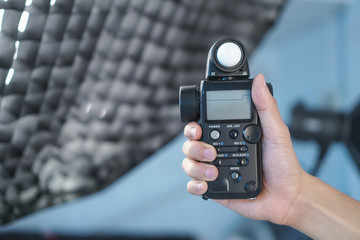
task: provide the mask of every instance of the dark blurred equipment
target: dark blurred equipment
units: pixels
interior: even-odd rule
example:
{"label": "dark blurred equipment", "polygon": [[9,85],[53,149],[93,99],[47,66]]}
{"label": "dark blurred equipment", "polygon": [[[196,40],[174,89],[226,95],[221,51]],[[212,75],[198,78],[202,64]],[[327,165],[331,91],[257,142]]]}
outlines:
{"label": "dark blurred equipment", "polygon": [[321,110],[310,110],[301,104],[296,105],[293,110],[292,123],[291,121],[290,130],[293,138],[301,140],[314,140],[319,144],[320,150],[316,164],[311,173],[316,176],[322,163],[325,155],[332,142],[341,142],[345,143],[360,171],[360,101],[358,104],[350,114]]}

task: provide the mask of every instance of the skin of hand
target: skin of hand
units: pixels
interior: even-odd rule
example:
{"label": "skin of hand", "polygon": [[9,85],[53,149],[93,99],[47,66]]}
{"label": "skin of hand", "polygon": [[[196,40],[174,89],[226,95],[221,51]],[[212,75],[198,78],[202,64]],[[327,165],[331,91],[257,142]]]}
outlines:
{"label": "skin of hand", "polygon": [[[293,227],[315,239],[360,239],[360,202],[342,193],[323,182],[319,179],[308,174],[301,168],[293,148],[289,131],[281,117],[275,100],[267,88],[264,76],[260,74],[253,79],[252,90],[252,99],[257,109],[262,125],[262,137],[263,189],[255,200],[242,199],[214,200],[219,203],[246,217],[253,219],[270,221],[274,223]],[[189,192],[195,195],[203,195],[207,189],[207,181],[216,180],[218,173],[216,167],[206,163],[216,159],[216,151],[214,147],[198,140],[201,138],[202,132],[201,128],[196,122],[191,122],[184,128],[184,134],[188,139],[183,146],[183,152],[186,157],[183,161],[182,166],[184,170],[193,180],[189,181],[187,188]]]}
{"label": "skin of hand", "polygon": [[[300,190],[302,180],[306,174],[301,167],[293,149],[288,128],[283,121],[278,110],[276,102],[266,86],[265,80],[263,75],[259,75],[254,78],[251,92],[253,101],[257,109],[261,121],[263,134],[262,138],[263,164],[263,188],[261,192],[255,200],[240,200],[236,199],[228,200],[216,200],[216,201],[242,215],[249,218],[261,220],[267,220],[279,224],[286,224],[289,220],[289,211],[293,202]],[[213,161],[216,157],[216,151],[214,147],[203,142],[198,141],[202,134],[201,128],[196,122],[191,122],[184,128],[184,135],[190,139],[183,144],[183,152],[186,156],[182,165],[185,172],[194,179],[188,183],[187,187],[189,192],[196,195],[200,195],[206,192],[207,188],[207,181],[215,180],[218,174],[216,167],[202,162],[208,162]]]}

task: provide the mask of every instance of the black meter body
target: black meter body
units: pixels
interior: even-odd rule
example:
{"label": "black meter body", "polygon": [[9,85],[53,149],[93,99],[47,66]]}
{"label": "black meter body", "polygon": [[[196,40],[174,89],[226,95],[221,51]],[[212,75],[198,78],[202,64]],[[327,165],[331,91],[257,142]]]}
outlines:
{"label": "black meter body", "polygon": [[[251,99],[251,91],[252,81],[249,77],[249,69],[243,44],[235,38],[225,38],[215,43],[210,49],[207,61],[206,80],[200,81],[200,86],[181,86],[180,91],[180,108],[181,118],[183,122],[197,121],[202,127],[202,141],[214,146],[217,152],[217,158],[211,163],[217,167],[219,173],[216,180],[208,182],[208,189],[203,198],[226,199],[240,199],[255,198],[260,192],[262,188],[261,134],[261,126],[257,111]],[[273,88],[268,84],[271,93]]]}

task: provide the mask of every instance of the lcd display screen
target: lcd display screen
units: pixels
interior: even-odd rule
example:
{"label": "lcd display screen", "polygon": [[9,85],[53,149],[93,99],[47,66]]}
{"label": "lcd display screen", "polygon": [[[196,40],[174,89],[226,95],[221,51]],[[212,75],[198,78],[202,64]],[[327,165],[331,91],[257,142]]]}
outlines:
{"label": "lcd display screen", "polygon": [[207,120],[234,120],[251,119],[251,97],[250,90],[221,90],[219,91],[207,91],[206,95],[207,115]]}

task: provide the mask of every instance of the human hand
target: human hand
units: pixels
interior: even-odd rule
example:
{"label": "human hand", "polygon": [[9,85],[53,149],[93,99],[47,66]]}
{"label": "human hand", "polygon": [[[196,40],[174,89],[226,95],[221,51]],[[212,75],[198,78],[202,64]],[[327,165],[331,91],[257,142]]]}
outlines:
{"label": "human hand", "polygon": [[[253,81],[252,88],[252,99],[257,109],[260,119],[262,127],[263,183],[263,188],[261,192],[255,200],[241,199],[219,200],[214,200],[248,218],[263,220],[267,220],[279,224],[286,224],[290,221],[291,215],[291,207],[301,190],[302,182],[307,178],[308,174],[301,168],[294,151],[291,141],[289,131],[281,117],[275,100],[269,91],[263,75],[257,75]],[[198,140],[201,138],[202,132],[201,128],[196,122],[191,122],[184,128],[184,135],[190,139],[183,144],[183,152],[186,156],[182,165],[184,170],[189,176],[193,178],[188,184],[187,188],[190,193],[197,195],[203,195],[207,190],[207,185],[206,181],[211,181],[216,179],[218,174],[216,167],[203,162],[212,162],[216,157],[216,151],[214,147]]]}

